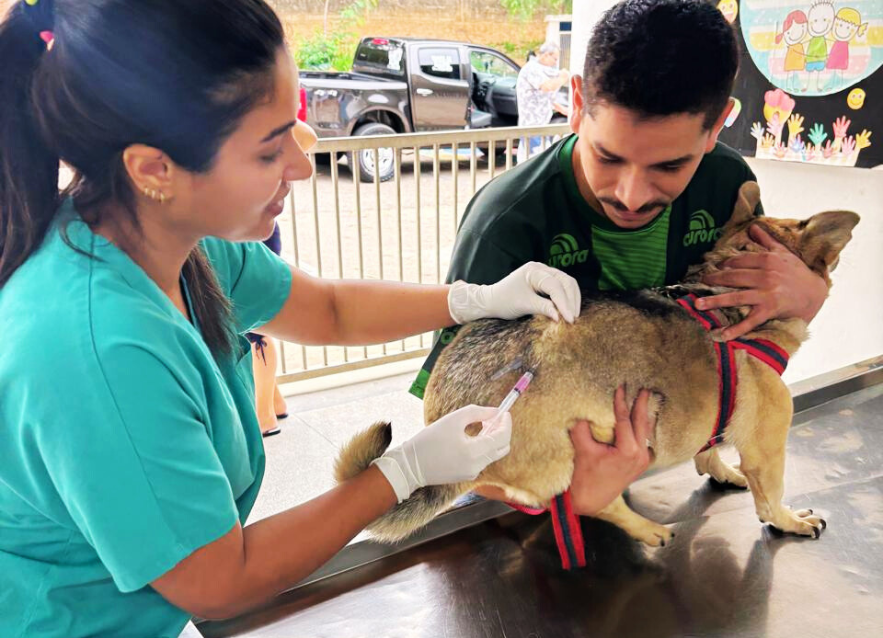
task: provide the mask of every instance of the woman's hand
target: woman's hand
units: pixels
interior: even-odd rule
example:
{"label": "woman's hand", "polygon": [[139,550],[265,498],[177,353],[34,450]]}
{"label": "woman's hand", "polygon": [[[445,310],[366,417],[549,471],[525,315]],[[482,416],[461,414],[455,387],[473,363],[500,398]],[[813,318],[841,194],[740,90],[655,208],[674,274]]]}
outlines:
{"label": "woman's hand", "polygon": [[559,270],[538,262],[528,262],[494,285],[478,285],[457,281],[451,286],[448,296],[449,311],[453,320],[460,324],[484,318],[514,319],[526,315],[541,314],[557,321],[560,313],[570,324],[579,316],[581,301],[579,286],[574,278]]}
{"label": "woman's hand", "polygon": [[[391,484],[399,502],[407,499],[414,490],[429,485],[453,484],[473,480],[489,464],[509,454],[512,426],[511,415],[507,412],[500,415],[497,408],[470,405],[448,414],[424,429],[399,447],[389,450],[371,464],[377,466]],[[474,436],[467,435],[465,429],[472,423],[483,423],[483,430]]]}

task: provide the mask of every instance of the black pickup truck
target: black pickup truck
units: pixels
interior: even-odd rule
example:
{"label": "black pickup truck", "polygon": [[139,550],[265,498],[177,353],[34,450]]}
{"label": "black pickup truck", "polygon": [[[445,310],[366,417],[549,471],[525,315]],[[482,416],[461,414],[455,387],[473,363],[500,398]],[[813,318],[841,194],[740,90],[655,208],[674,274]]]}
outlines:
{"label": "black pickup truck", "polygon": [[[361,40],[356,52],[351,73],[300,71],[301,97],[306,106],[306,120],[321,137],[377,135],[411,132],[513,126],[517,125],[518,115],[515,87],[520,66],[505,55],[488,47],[452,41],[399,38],[368,37]],[[374,181],[375,171],[383,182],[393,177],[394,157],[391,149],[381,149],[376,168],[372,150],[357,154],[362,181]]]}

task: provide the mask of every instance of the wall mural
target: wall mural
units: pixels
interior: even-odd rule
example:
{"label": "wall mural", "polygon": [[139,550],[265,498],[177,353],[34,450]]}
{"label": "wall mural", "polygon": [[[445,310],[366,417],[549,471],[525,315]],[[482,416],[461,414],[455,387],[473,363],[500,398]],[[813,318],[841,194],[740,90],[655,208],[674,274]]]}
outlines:
{"label": "wall mural", "polygon": [[737,103],[720,138],[744,154],[769,159],[831,165],[872,167],[883,165],[883,140],[872,145],[872,133],[883,126],[883,0],[851,0],[840,3],[829,0],[721,0],[717,6],[742,35],[743,53],[735,93]]}
{"label": "wall mural", "polygon": [[883,65],[883,3],[879,0],[847,0],[843,3],[826,0],[743,0],[740,12],[742,31],[746,47],[754,64],[772,84],[790,93],[812,96],[829,95],[862,81]]}

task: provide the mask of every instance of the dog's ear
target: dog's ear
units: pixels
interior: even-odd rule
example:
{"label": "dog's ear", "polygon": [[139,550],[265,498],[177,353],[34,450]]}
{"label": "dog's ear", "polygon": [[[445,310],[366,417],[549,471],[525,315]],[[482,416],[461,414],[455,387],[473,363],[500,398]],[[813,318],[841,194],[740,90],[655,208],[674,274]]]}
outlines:
{"label": "dog's ear", "polygon": [[740,187],[731,217],[725,226],[724,231],[743,225],[756,217],[756,210],[760,202],[760,192],[759,185],[753,181],[747,181]]}
{"label": "dog's ear", "polygon": [[822,274],[827,273],[837,261],[841,251],[852,237],[852,230],[860,221],[859,215],[850,211],[829,211],[814,215],[806,220],[800,242],[800,254],[807,265],[813,270]]}

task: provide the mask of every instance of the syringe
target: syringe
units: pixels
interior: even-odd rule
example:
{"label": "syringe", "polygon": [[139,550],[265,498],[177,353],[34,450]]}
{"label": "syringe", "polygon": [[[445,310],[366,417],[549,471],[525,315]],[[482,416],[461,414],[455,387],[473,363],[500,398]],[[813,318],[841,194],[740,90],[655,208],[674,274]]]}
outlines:
{"label": "syringe", "polygon": [[524,392],[534,377],[533,372],[527,371],[520,378],[512,389],[506,396],[499,406],[497,413],[488,424],[488,431],[492,431],[498,424],[501,416],[505,413],[509,411],[515,402]]}
{"label": "syringe", "polygon": [[525,372],[512,389],[503,400],[498,409],[498,415],[508,411],[525,390],[533,379],[533,373],[529,371]]}

